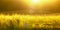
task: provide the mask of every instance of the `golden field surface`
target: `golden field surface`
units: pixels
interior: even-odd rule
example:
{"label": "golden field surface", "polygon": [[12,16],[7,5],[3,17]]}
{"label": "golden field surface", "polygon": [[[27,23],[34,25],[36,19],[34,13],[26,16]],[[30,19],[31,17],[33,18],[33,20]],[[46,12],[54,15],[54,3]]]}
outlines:
{"label": "golden field surface", "polygon": [[52,16],[48,15],[41,16],[39,15],[16,15],[18,14],[12,15],[5,15],[1,14],[0,17],[0,29],[7,29],[8,28],[9,29],[10,28],[10,30],[11,30],[11,28],[16,28],[15,29],[17,28],[15,27],[20,28],[37,28],[35,27],[40,28],[60,28],[60,15],[55,16],[57,15],[50,15]]}

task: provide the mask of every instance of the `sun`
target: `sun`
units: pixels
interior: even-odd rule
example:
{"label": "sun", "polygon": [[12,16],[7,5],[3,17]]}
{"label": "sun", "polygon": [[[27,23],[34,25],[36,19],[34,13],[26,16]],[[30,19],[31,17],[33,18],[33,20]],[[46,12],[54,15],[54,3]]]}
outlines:
{"label": "sun", "polygon": [[32,5],[35,4],[33,5],[40,3],[42,1],[40,0],[24,0],[24,2],[30,5]]}
{"label": "sun", "polygon": [[38,0],[32,0],[33,3],[38,3],[40,1]]}

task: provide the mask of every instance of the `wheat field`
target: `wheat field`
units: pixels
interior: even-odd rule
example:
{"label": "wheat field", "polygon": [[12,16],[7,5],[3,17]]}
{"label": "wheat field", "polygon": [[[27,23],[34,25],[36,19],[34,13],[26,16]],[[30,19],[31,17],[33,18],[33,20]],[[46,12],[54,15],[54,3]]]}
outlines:
{"label": "wheat field", "polygon": [[55,30],[56,30],[57,27],[57,30],[60,30],[60,15],[56,16],[52,15],[49,15],[45,16],[47,15],[42,16],[38,15],[17,15],[19,14],[11,15],[6,15],[0,14],[0,30],[37,30],[35,29],[40,30],[45,30],[43,29],[50,30],[54,30],[55,27]]}

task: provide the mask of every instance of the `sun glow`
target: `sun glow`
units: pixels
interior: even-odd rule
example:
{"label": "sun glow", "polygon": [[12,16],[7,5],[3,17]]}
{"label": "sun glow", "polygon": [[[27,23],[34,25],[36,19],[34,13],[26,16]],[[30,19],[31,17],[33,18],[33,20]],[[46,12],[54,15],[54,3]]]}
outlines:
{"label": "sun glow", "polygon": [[38,3],[40,1],[38,0],[32,0],[33,3]]}
{"label": "sun glow", "polygon": [[31,5],[35,4],[33,5],[37,4],[41,4],[39,5],[44,4],[49,4],[57,2],[57,0],[24,0],[24,2],[30,5],[33,4]]}

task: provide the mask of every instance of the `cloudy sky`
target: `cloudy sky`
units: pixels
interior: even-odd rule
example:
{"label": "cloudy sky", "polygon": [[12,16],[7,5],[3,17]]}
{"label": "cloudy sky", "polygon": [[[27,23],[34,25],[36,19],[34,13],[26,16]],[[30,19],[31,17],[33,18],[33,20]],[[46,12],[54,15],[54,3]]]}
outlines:
{"label": "cloudy sky", "polygon": [[[52,14],[59,13],[60,13],[60,0],[55,0],[51,1],[47,0],[44,1],[40,3],[34,4],[33,2],[29,3],[31,2],[27,0],[0,0],[0,13],[13,13],[26,14],[50,14],[54,13]],[[46,4],[45,2],[46,1]],[[43,4],[43,2],[44,2],[44,3]],[[49,3],[48,4],[48,2],[49,2]]]}

